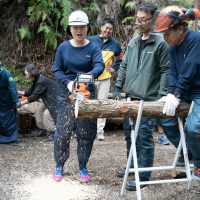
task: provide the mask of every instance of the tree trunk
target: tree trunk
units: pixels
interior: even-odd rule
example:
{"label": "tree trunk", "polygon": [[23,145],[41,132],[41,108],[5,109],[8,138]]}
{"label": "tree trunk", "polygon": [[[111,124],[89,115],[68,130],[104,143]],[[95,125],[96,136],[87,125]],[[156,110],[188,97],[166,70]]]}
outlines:
{"label": "tree trunk", "polygon": [[[84,102],[78,102],[77,100],[75,107],[75,116],[79,118],[107,118],[132,117],[136,117],[137,115],[138,110],[140,102],[141,101],[130,101],[132,102],[124,101],[119,101],[111,100],[107,99],[109,100],[88,100]],[[164,104],[164,102],[159,102],[153,101],[155,102],[144,102],[143,116],[154,118],[169,118],[169,116],[163,115],[162,112]],[[178,116],[182,118],[186,117],[189,109],[190,105],[186,103],[180,103],[180,104],[176,111],[176,115],[174,117]]]}

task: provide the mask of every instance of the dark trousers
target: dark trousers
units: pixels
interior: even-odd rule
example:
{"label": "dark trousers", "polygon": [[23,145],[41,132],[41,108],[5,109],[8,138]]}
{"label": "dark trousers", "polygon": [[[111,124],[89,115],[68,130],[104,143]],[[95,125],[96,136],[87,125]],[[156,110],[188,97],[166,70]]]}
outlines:
{"label": "dark trousers", "polygon": [[[142,117],[141,120],[138,135],[136,142],[136,147],[138,162],[138,166],[141,167],[151,167],[153,166],[154,154],[154,143],[152,133],[153,135],[154,128],[157,123],[157,121],[158,120],[145,117]],[[177,120],[173,119],[164,119],[159,121],[168,138],[174,145],[177,148],[180,140],[180,134]],[[125,138],[127,146],[127,158],[128,156],[130,151],[131,143],[131,130],[128,117],[127,119],[126,117],[124,120],[123,126],[124,128]],[[151,172],[140,172],[140,179],[144,181],[146,181],[150,179]]]}
{"label": "dark trousers", "polygon": [[54,137],[54,156],[56,163],[57,166],[61,166],[63,167],[66,161],[69,157],[70,151],[70,139],[73,131],[77,136],[78,147],[77,145],[77,152],[79,165],[80,169],[85,168],[88,161],[92,151],[93,143],[95,139],[97,131],[97,120],[95,119],[76,119],[74,115],[74,106],[73,102],[68,102],[65,93],[61,94],[59,94],[58,101],[57,110],[57,114],[56,129]]}
{"label": "dark trousers", "polygon": [[1,111],[0,109],[0,144],[8,144],[16,141],[18,138],[19,133],[18,132],[18,127],[17,123],[16,110],[12,109],[7,109],[0,107]]}

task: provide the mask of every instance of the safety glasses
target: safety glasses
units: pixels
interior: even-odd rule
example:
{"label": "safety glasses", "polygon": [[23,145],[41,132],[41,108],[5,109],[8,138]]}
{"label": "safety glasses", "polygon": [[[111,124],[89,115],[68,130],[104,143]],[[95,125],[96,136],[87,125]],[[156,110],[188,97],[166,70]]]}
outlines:
{"label": "safety glasses", "polygon": [[136,24],[145,24],[150,20],[152,19],[152,17],[147,19],[143,18],[136,18],[135,23]]}

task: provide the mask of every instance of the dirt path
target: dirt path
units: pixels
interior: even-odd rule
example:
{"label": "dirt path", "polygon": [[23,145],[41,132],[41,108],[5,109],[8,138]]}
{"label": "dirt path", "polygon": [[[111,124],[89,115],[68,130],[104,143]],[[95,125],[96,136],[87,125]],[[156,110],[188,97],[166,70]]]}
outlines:
{"label": "dirt path", "polygon": [[[19,143],[8,145],[0,145],[0,200],[101,200],[117,200],[136,199],[136,193],[126,191],[124,197],[120,196],[121,185],[123,180],[115,176],[117,170],[121,169],[126,163],[126,157],[125,144],[122,131],[114,131],[110,132],[107,132],[106,141],[103,142],[95,141],[93,152],[88,166],[92,179],[91,183],[85,184],[81,184],[79,180],[77,159],[76,152],[76,139],[73,138],[71,144],[71,153],[69,161],[65,164],[65,173],[64,180],[59,183],[54,182],[51,177],[54,168],[53,149],[53,143],[46,142],[46,138],[36,138],[31,135],[23,135],[21,138]],[[184,183],[178,183],[176,184],[166,184],[150,186],[142,190],[143,198],[149,200],[166,200],[170,199],[185,200],[200,200],[200,184],[194,183],[191,190],[186,190],[186,187]],[[172,145],[165,146],[159,143],[155,140],[156,146],[155,165],[159,165],[165,163],[169,163],[172,161],[175,150]],[[152,177],[154,178],[170,177],[169,172],[161,172],[157,173],[153,173]]]}

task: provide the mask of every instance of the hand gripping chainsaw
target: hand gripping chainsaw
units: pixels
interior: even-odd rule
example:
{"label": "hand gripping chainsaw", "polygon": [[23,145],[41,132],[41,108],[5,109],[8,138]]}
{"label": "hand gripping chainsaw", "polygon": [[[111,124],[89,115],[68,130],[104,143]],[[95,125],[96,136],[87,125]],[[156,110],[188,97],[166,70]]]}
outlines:
{"label": "hand gripping chainsaw", "polygon": [[72,90],[72,94],[68,96],[70,100],[75,100],[84,101],[86,99],[90,99],[91,95],[90,86],[94,87],[95,83],[94,85],[95,81],[93,75],[91,74],[78,73],[76,78],[73,84]]}

